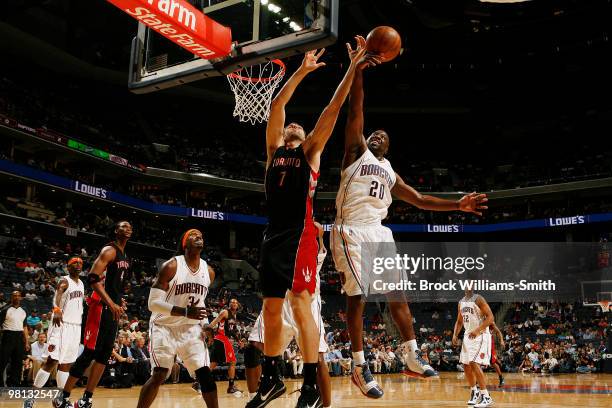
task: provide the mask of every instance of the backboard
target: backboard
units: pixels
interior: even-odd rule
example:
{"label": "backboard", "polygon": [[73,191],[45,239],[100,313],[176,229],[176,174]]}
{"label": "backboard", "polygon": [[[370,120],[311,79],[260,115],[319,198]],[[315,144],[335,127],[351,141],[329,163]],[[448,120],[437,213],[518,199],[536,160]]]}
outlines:
{"label": "backboard", "polygon": [[580,281],[583,306],[600,306],[600,303],[605,301],[612,302],[612,280],[601,280],[597,281]]}
{"label": "backboard", "polygon": [[128,89],[136,93],[151,92],[214,76],[226,75],[240,68],[265,61],[303,53],[311,49],[320,48],[333,44],[337,40],[338,26],[338,0],[189,0],[187,1],[221,24],[231,28],[234,45],[230,56],[212,60],[205,60],[197,57],[140,23],[132,44]]}

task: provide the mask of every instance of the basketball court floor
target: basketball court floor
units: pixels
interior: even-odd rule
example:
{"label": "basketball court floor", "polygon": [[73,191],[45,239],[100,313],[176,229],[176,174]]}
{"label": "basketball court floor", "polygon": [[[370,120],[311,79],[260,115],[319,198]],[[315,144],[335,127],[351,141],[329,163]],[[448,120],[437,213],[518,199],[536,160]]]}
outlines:
{"label": "basketball court floor", "polygon": [[[489,387],[497,407],[612,407],[612,374],[563,375],[553,376],[507,374],[504,388]],[[379,400],[365,398],[350,382],[349,377],[332,378],[333,400],[332,407],[465,407],[469,395],[469,391],[464,380],[460,378],[458,373],[441,373],[439,380],[416,380],[399,374],[391,375],[377,376],[385,391],[385,396]],[[205,407],[204,403],[200,396],[191,389],[189,384],[178,384],[162,386],[152,408]],[[101,388],[96,391],[94,398],[94,407],[99,408],[134,408],[137,403],[140,387],[116,390]],[[284,396],[270,404],[271,408],[295,407],[299,393],[291,393],[299,389],[301,381],[286,380],[287,392]],[[246,394],[239,398],[225,394],[220,394],[219,406],[223,408],[243,408],[247,401]],[[13,408],[22,407],[22,403],[5,401],[0,401],[0,407]],[[50,402],[37,402],[36,407],[51,407]],[[72,394],[78,398],[81,394],[83,389],[76,389]],[[240,381],[237,386],[244,390],[246,386],[245,381]],[[219,382],[219,390],[225,391],[226,383]],[[488,375],[489,381],[497,381],[496,376]]]}

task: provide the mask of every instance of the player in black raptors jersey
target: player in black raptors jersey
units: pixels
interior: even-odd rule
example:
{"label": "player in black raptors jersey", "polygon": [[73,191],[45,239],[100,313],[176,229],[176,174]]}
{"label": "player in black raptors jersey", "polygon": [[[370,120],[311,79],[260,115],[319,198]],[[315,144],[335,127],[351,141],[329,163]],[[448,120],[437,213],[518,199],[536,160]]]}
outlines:
{"label": "player in black raptors jersey", "polygon": [[84,335],[84,350],[71,368],[69,377],[64,387],[62,396],[53,400],[53,407],[58,408],[72,408],[73,406],[69,400],[70,393],[93,359],[94,361],[83,397],[74,403],[74,408],[90,408],[92,404],[91,399],[112,352],[118,328],[118,321],[123,314],[126,306],[121,296],[124,276],[129,272],[130,262],[125,253],[125,247],[132,234],[132,225],[127,221],[121,221],[115,224],[113,234],[114,240],[104,246],[91,268],[88,277],[88,281],[94,292],[88,300],[89,307]]}
{"label": "player in black raptors jersey", "polygon": [[364,47],[358,47],[357,52],[351,55],[351,64],[330,102],[320,116],[313,130],[308,136],[300,125],[292,123],[285,127],[285,107],[299,84],[307,74],[326,64],[317,61],[325,50],[307,52],[301,65],[286,83],[271,103],[271,110],[266,132],[267,158],[265,188],[268,211],[268,222],[261,248],[260,267],[261,286],[264,298],[263,312],[265,324],[264,333],[264,360],[262,376],[258,392],[247,404],[247,408],[263,407],[286,391],[279,370],[282,340],[278,335],[282,328],[281,312],[284,299],[288,295],[302,342],[301,347],[304,358],[304,381],[297,407],[321,407],[321,401],[316,383],[319,337],[311,311],[311,303],[316,284],[316,272],[318,248],[316,228],[313,221],[313,199],[319,174],[320,158],[337,120],[338,114],[347,96],[357,67],[361,64],[370,64],[370,57],[366,56]]}

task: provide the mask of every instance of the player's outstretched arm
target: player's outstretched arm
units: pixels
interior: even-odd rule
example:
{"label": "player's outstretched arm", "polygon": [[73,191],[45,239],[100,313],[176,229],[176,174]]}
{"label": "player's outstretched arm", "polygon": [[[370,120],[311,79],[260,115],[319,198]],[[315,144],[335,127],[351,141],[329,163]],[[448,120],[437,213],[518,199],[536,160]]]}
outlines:
{"label": "player's outstretched arm", "polygon": [[[364,153],[367,148],[366,140],[363,134],[364,124],[363,103],[364,99],[363,80],[363,69],[369,66],[379,64],[380,60],[376,57],[372,55],[371,62],[358,65],[350,90],[348,115],[345,130],[345,149],[342,167],[344,169],[353,163]],[[365,48],[366,40],[361,36],[355,36],[358,47]],[[351,46],[347,42],[347,48],[350,56],[358,51],[353,50]]]}
{"label": "player's outstretched arm", "polygon": [[492,324],[494,324],[494,317],[492,312],[488,304],[485,299],[481,295],[477,295],[475,302],[478,306],[485,317],[480,325],[469,334],[470,338],[474,338],[478,336],[488,327]]}
{"label": "player's outstretched arm", "polygon": [[228,311],[225,309],[224,308],[212,322],[210,322],[209,326],[214,328],[222,319],[227,319],[228,315]]}
{"label": "player's outstretched arm", "polygon": [[[357,42],[357,48],[352,54],[349,52],[351,63],[344,76],[337,88],[331,100],[321,114],[313,130],[310,135],[303,144],[304,151],[310,166],[314,171],[318,171],[320,164],[320,156],[325,146],[331,135],[338,117],[339,112],[347,97],[357,69],[360,64],[372,63],[375,57],[366,55],[365,47],[360,46]],[[347,44],[347,48],[351,50],[351,46]]]}
{"label": "player's outstretched arm", "polygon": [[461,331],[463,323],[462,318],[460,307],[458,304],[458,307],[457,318],[454,327],[452,342],[453,345],[458,345],[458,337]]}
{"label": "player's outstretched arm", "polygon": [[285,123],[285,107],[292,97],[295,90],[307,74],[325,65],[325,62],[317,62],[326,49],[322,49],[317,52],[317,50],[307,51],[301,65],[293,75],[289,79],[274,98],[271,103],[269,119],[267,123],[266,134],[267,156],[267,165],[269,165],[277,148],[283,145],[283,135]]}
{"label": "player's outstretched arm", "polygon": [[396,172],[396,182],[391,191],[398,198],[423,210],[442,211],[456,211],[471,212],[481,216],[482,214],[481,210],[485,210],[489,208],[485,205],[488,201],[486,194],[472,193],[465,195],[459,200],[448,200],[421,194],[405,183],[401,177]]}
{"label": "player's outstretched arm", "polygon": [[192,319],[202,320],[206,315],[206,311],[204,307],[198,307],[192,306],[182,307],[176,306],[166,301],[167,293],[169,287],[169,283],[175,276],[177,269],[177,263],[175,257],[164,263],[161,267],[149,293],[148,306],[151,312],[167,316],[180,316]]}
{"label": "player's outstretched arm", "polygon": [[109,245],[104,247],[94,262],[88,276],[89,283],[92,288],[100,297],[102,301],[110,308],[115,320],[119,320],[124,311],[123,307],[115,303],[110,297],[106,291],[103,283],[102,282],[102,277],[107,268],[108,264],[115,260],[116,255],[116,251],[114,247]]}

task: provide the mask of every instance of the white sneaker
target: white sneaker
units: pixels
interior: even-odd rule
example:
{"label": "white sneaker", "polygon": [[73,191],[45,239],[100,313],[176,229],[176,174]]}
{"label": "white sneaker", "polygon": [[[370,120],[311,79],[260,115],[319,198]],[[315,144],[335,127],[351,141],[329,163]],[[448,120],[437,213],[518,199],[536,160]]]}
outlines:
{"label": "white sneaker", "polygon": [[472,389],[471,394],[469,401],[468,400],[467,405],[474,406],[481,401],[481,398],[482,396],[479,390],[473,390]]}
{"label": "white sneaker", "polygon": [[484,396],[483,394],[481,401],[474,406],[476,408],[484,408],[492,406],[494,403],[494,402],[490,396]]}
{"label": "white sneaker", "polygon": [[410,350],[406,350],[403,355],[403,359],[406,369],[403,373],[409,376],[415,376],[423,378],[428,377],[435,377],[439,375],[422,357],[420,351],[412,352]]}

